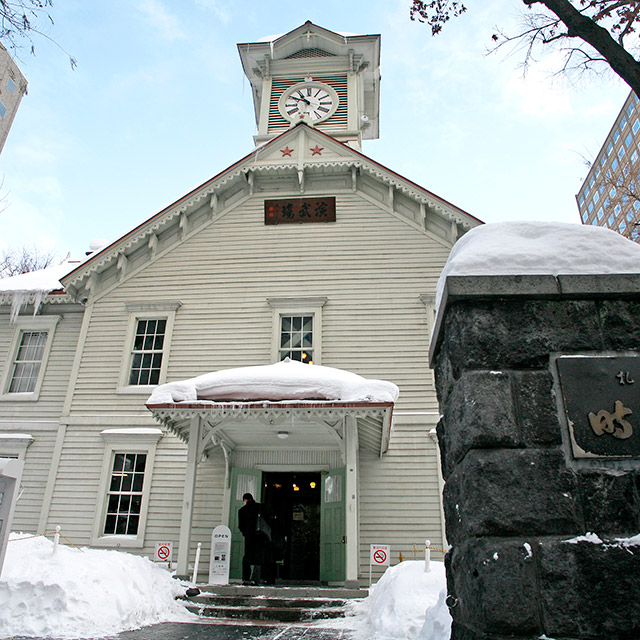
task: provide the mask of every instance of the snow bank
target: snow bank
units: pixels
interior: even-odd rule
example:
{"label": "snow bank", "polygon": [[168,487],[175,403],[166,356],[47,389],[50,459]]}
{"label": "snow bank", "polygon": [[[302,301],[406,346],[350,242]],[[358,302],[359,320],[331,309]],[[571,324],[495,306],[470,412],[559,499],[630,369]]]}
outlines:
{"label": "snow bank", "polygon": [[388,568],[366,599],[355,605],[352,612],[353,617],[346,620],[346,624],[352,629],[357,640],[449,640],[451,628],[451,617],[445,603],[446,587],[444,563],[431,561],[431,572],[424,573],[424,561],[405,561],[392,567]]}
{"label": "snow bank", "polygon": [[169,383],[156,387],[146,404],[160,404],[201,400],[220,401],[263,401],[328,400],[347,402],[396,402],[399,392],[398,387],[391,382],[367,379],[353,373],[338,369],[287,360],[271,365],[229,369],[210,373],[187,380]]}
{"label": "snow bank", "polygon": [[437,304],[441,298],[446,278],[450,275],[554,275],[620,273],[640,273],[640,246],[617,233],[602,227],[565,223],[539,222],[523,222],[488,223],[473,229],[463,236],[454,246],[439,280],[437,290]]}
{"label": "snow bank", "polygon": [[0,638],[16,636],[72,638],[99,637],[164,621],[190,621],[197,619],[173,598],[185,592],[185,586],[172,578],[168,571],[145,558],[118,551],[81,549],[60,545],[54,555],[52,542],[43,537],[30,537],[19,534],[11,534],[0,582]]}

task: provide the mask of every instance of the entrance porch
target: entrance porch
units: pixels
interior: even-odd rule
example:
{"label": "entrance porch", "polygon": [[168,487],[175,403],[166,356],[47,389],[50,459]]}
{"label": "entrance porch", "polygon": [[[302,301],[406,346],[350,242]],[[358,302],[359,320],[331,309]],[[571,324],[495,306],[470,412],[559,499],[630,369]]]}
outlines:
{"label": "entrance porch", "polygon": [[[381,457],[389,447],[393,402],[358,401],[350,402],[327,400],[226,402],[205,400],[153,403],[153,397],[147,405],[155,419],[187,444],[187,459],[178,550],[178,574],[187,576],[192,537],[193,507],[199,464],[215,447],[223,452],[225,463],[223,522],[232,530],[232,579],[238,577],[243,540],[237,528],[237,511],[242,504],[242,494],[248,491],[259,501],[264,501],[281,520],[289,546],[281,568],[293,581],[314,580],[313,555],[317,553],[317,580],[329,583],[357,587],[359,574],[359,450],[368,450]],[[285,484],[298,486],[297,494],[305,499],[297,502],[290,497],[278,496]],[[307,534],[316,548],[305,548],[304,559],[294,549],[305,544],[301,536]],[[273,463],[264,464],[265,454],[269,452]],[[300,562],[307,562],[306,568],[301,568]]]}

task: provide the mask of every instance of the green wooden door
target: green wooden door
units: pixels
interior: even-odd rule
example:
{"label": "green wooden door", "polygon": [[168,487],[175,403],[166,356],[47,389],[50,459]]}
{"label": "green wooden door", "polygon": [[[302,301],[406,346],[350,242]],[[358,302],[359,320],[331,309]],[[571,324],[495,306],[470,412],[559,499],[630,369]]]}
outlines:
{"label": "green wooden door", "polygon": [[320,559],[320,581],[345,581],[346,555],[345,536],[346,532],[345,519],[345,468],[330,471],[322,477],[321,506]]}
{"label": "green wooden door", "polygon": [[262,473],[260,470],[248,469],[242,469],[232,468],[232,477],[230,503],[229,526],[231,533],[231,551],[230,574],[231,579],[241,579],[242,560],[244,549],[244,539],[238,527],[238,511],[244,504],[242,499],[243,493],[251,493],[258,502],[261,500],[262,478]]}

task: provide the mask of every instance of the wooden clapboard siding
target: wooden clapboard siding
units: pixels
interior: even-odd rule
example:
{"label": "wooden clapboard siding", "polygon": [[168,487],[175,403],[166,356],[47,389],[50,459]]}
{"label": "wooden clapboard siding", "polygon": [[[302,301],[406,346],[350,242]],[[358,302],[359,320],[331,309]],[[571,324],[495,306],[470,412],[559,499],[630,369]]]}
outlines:
{"label": "wooden clapboard siding", "polygon": [[395,381],[402,388],[398,409],[435,409],[436,405],[427,364],[428,336],[426,311],[418,295],[433,293],[438,275],[449,249],[355,194],[338,195],[338,222],[334,224],[283,225],[264,227],[262,199],[250,199],[242,207],[216,221],[112,290],[107,296],[96,301],[73,400],[72,413],[116,414],[126,410],[144,414],[143,395],[115,395],[125,350],[124,340],[129,316],[124,304],[132,301],[179,300],[182,304],[176,315],[167,379],[182,379],[220,368],[271,363],[273,313],[265,298],[284,296],[325,296],[329,299],[323,310],[322,342],[323,364]]}
{"label": "wooden clapboard siding", "polygon": [[97,500],[104,450],[104,443],[99,434],[104,427],[79,427],[74,425],[68,427],[63,445],[46,526],[47,531],[60,526],[63,533],[74,545],[90,545],[93,520]]}
{"label": "wooden clapboard siding", "polygon": [[208,574],[211,545],[211,536],[212,530],[226,519],[222,512],[225,472],[225,462],[222,453],[217,451],[199,465],[198,470],[198,480],[196,492],[194,498],[194,506],[192,540],[190,551],[190,563],[194,561],[198,542],[202,543],[202,550],[200,570],[202,579]]}
{"label": "wooden clapboard siding", "polygon": [[[24,420],[50,420],[58,422],[69,383],[71,364],[75,355],[82,318],[82,308],[63,305],[53,305],[46,309],[45,315],[58,315],[62,317],[56,325],[52,346],[49,355],[39,396],[38,401],[0,401],[0,429],[4,429],[6,423],[13,420],[17,425]],[[15,354],[9,353],[17,325],[9,323],[7,310],[3,308],[0,319],[0,374],[5,367],[11,367],[11,360]],[[26,317],[31,318],[31,312]]]}
{"label": "wooden clapboard siding", "polygon": [[[43,308],[43,314],[61,315],[55,331],[50,353],[47,361],[38,401],[0,401],[0,433],[17,433],[30,434],[34,440],[25,452],[23,478],[24,491],[16,505],[12,529],[36,533],[55,444],[59,421],[68,386],[72,362],[75,355],[82,318],[82,308],[70,305],[57,305]],[[0,318],[0,367],[10,367],[13,354],[9,352],[17,326],[9,322],[8,315],[4,308]]]}
{"label": "wooden clapboard siding", "polygon": [[[114,427],[73,425],[68,428],[59,466],[56,484],[47,525],[48,530],[59,524],[66,536],[75,544],[90,545],[95,518],[101,516],[96,512],[105,448],[100,432],[105,428]],[[178,540],[180,525],[186,463],[186,446],[171,434],[165,433],[158,443],[154,462],[144,546],[134,551],[148,556],[155,553],[155,541],[166,540]],[[121,427],[128,428],[140,426],[128,424],[123,416]],[[150,421],[149,426],[156,426]]]}
{"label": "wooden clapboard siding", "polygon": [[[428,427],[424,425],[395,424],[389,451],[382,460],[366,452],[360,453],[359,504],[360,530],[360,575],[367,576],[369,569],[369,549],[371,544],[390,544],[392,552],[392,562],[396,563],[401,552],[406,559],[412,558],[414,544],[420,549],[423,557],[425,539],[430,539],[433,546],[442,548],[443,541],[440,506],[437,462],[435,445],[428,434]],[[442,558],[441,552],[433,552],[433,558]]]}
{"label": "wooden clapboard siding", "polygon": [[[42,429],[42,425],[32,424],[26,432],[33,436],[33,441],[27,450],[25,455],[22,485],[23,489],[22,495],[16,504],[12,526],[12,530],[32,533],[36,534],[42,503],[42,499],[48,475],[51,456],[55,441],[56,430],[48,428]],[[15,431],[23,431],[22,428]]]}

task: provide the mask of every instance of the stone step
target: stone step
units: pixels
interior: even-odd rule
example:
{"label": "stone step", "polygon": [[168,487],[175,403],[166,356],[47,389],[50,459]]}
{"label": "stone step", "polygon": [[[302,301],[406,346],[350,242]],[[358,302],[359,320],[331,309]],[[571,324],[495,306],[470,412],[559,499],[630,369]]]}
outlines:
{"label": "stone step", "polygon": [[286,586],[200,585],[201,592],[197,595],[183,598],[187,609],[202,617],[219,619],[272,621],[277,622],[297,622],[342,617],[348,601],[366,597],[368,591],[360,589],[348,589],[339,587],[303,586]]}
{"label": "stone step", "polygon": [[367,597],[369,590],[357,588],[314,586],[255,586],[235,584],[229,585],[198,585],[201,591],[208,594],[231,595],[247,595],[267,597],[304,598],[331,598],[347,600],[352,599],[361,599]]}
{"label": "stone step", "polygon": [[306,598],[298,597],[270,597],[261,595],[257,596],[242,594],[227,594],[201,593],[200,595],[189,598],[190,602],[204,605],[227,606],[237,607],[238,606],[254,606],[258,605],[268,607],[299,608],[342,607],[349,601],[345,599],[327,598],[321,597],[317,598],[313,597]]}
{"label": "stone step", "polygon": [[342,617],[344,613],[343,607],[331,607],[309,608],[253,605],[247,606],[224,606],[190,603],[185,606],[191,612],[203,617],[231,619],[276,621],[281,622],[299,622]]}

